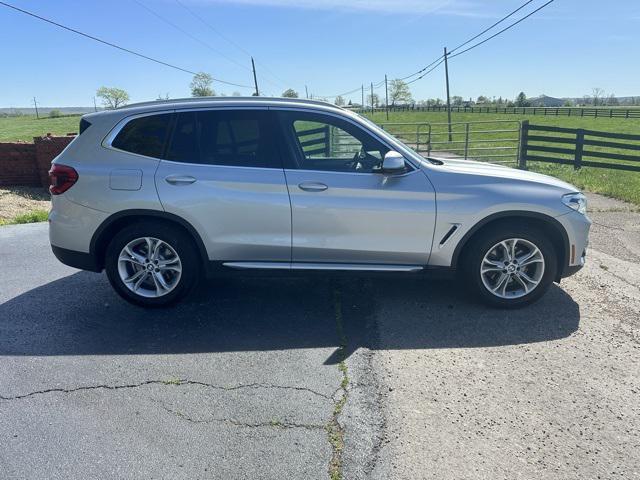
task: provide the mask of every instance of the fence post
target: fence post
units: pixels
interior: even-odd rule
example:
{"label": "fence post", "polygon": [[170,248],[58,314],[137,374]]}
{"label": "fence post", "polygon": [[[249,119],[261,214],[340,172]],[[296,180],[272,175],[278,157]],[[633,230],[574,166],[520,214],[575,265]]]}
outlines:
{"label": "fence post", "polygon": [[468,157],[469,137],[469,122],[466,123],[465,132],[465,143],[464,154],[464,158],[466,161]]}
{"label": "fence post", "polygon": [[330,143],[331,139],[330,132],[330,127],[327,123],[324,128],[324,133],[325,137],[324,142],[325,140],[325,156],[330,158],[331,154],[331,147]]}
{"label": "fence post", "polygon": [[584,129],[576,129],[576,144],[574,164],[574,169],[578,170],[582,167],[582,162],[584,142]]}
{"label": "fence post", "polygon": [[520,143],[519,153],[518,160],[518,168],[525,170],[527,169],[526,161],[527,153],[528,139],[529,123],[528,119],[521,122]]}

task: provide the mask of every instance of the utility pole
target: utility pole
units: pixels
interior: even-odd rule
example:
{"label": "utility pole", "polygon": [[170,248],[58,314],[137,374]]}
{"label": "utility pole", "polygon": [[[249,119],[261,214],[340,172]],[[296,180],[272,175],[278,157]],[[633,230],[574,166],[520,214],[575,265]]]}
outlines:
{"label": "utility pole", "polygon": [[95,95],[93,98],[94,108],[94,112],[97,112],[97,108]]}
{"label": "utility pole", "polygon": [[362,107],[362,112],[363,114],[365,109],[364,94],[364,86],[363,84],[361,86],[362,96],[361,109]]}
{"label": "utility pole", "polygon": [[306,98],[309,99],[309,97],[308,88],[306,84],[305,87]]}
{"label": "utility pole", "polygon": [[251,59],[253,74],[255,89],[255,96],[259,96],[259,92],[258,88],[256,72],[255,65],[253,57],[251,57]]}
{"label": "utility pole", "polygon": [[373,88],[373,84],[372,81],[370,85],[371,91],[371,110],[372,116],[374,113],[374,105]]}
{"label": "utility pole", "polygon": [[450,91],[449,84],[448,61],[447,47],[444,47],[444,57],[445,67],[446,85],[447,103],[448,125],[448,136],[449,142],[452,142],[452,137],[451,114]]}
{"label": "utility pole", "polygon": [[385,99],[386,111],[386,119],[388,122],[389,118],[389,104],[388,91],[387,76],[385,73],[385,93],[386,101]]}
{"label": "utility pole", "polygon": [[39,115],[36,99],[34,95],[33,99],[34,107],[35,107],[36,115],[37,119],[39,119]]}

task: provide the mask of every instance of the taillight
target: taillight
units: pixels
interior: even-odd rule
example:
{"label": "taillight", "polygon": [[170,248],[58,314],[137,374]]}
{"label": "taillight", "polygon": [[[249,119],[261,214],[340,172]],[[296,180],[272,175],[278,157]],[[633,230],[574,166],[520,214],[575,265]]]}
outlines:
{"label": "taillight", "polygon": [[62,194],[74,185],[78,179],[78,174],[75,169],[69,166],[54,163],[49,171],[50,185],[49,190],[52,195]]}

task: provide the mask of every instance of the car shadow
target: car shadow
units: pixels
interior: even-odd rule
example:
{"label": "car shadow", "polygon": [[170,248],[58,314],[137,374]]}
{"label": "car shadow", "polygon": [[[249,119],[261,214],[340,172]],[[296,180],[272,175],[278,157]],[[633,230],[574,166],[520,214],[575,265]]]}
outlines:
{"label": "car shadow", "polygon": [[[11,356],[174,354],[231,351],[276,350],[335,347],[335,352],[325,361],[332,364],[361,347],[384,349],[468,348],[532,343],[564,338],[577,330],[580,318],[579,307],[567,293],[555,285],[537,304],[518,310],[498,310],[485,307],[469,299],[456,282],[406,278],[341,278],[319,277],[293,278],[233,278],[208,282],[186,301],[171,308],[149,310],[129,305],[114,293],[104,275],[85,272],[78,272],[23,293],[0,305],[0,355]],[[346,337],[346,350],[338,350]]]}

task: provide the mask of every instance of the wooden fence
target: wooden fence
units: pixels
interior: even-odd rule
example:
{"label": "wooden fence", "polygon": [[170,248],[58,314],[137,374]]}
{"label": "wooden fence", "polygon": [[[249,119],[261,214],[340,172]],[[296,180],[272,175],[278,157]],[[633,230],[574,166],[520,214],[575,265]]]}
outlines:
{"label": "wooden fence", "polygon": [[[618,133],[537,125],[532,125],[527,121],[523,121],[521,128],[519,167],[525,169],[528,161],[573,165],[576,170],[582,167],[595,167],[640,172],[640,135]],[[591,158],[606,160],[593,161]]]}
{"label": "wooden fence", "polygon": [[[640,118],[640,107],[632,108],[608,107],[511,107],[489,106],[451,106],[452,112],[463,113],[515,114],[520,115],[534,115],[557,116],[582,117],[609,118]],[[447,112],[447,106],[428,106],[408,105],[402,106],[389,107],[389,112],[425,112],[429,111],[438,112]],[[360,108],[356,110],[360,113],[368,113],[372,112],[372,108],[364,109]],[[378,112],[384,112],[387,110],[384,108],[374,108],[373,111]]]}

